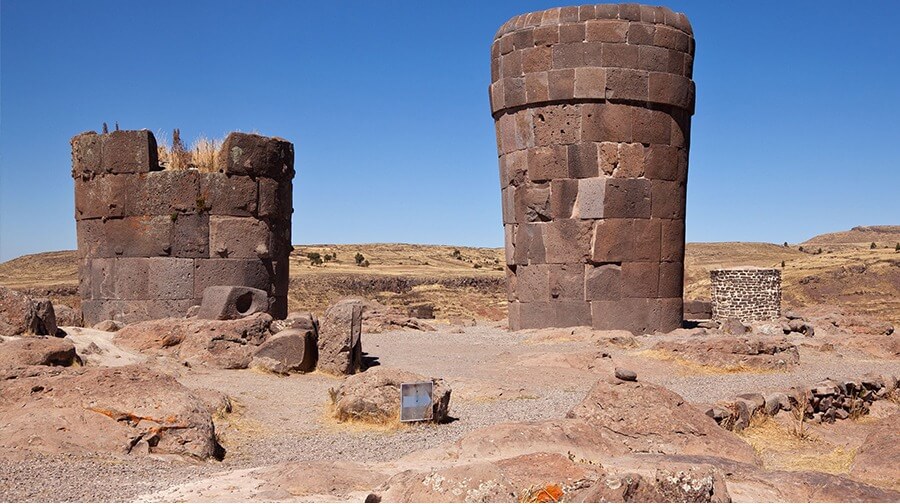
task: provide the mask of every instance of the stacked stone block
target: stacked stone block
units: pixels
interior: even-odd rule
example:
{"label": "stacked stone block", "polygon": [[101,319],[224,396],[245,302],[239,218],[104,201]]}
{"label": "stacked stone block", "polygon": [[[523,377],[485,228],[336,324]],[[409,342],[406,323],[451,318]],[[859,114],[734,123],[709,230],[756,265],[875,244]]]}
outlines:
{"label": "stacked stone block", "polygon": [[282,319],[287,312],[288,258],[291,248],[293,145],[285,140],[232,132],[225,140],[212,173],[194,169],[164,170],[158,165],[156,140],[151,132],[142,130],[97,134],[92,131],[75,136],[71,141],[75,184],[75,209],[80,265],[80,290],[85,324],[111,319],[129,323],[142,320],[184,315],[191,306],[199,304],[205,287],[220,285],[237,285],[261,289],[269,295],[269,313]]}
{"label": "stacked stone block", "polygon": [[718,321],[733,318],[746,322],[773,320],[779,318],[781,313],[781,271],[777,269],[767,269],[746,267],[714,270],[710,272],[712,295],[713,318]]}
{"label": "stacked stone block", "polygon": [[492,46],[490,99],[497,134],[509,297],[510,329],[588,325],[598,329],[624,329],[637,333],[673,330],[682,324],[684,227],[690,122],[694,107],[693,59],[694,41],[687,17],[662,7],[621,4],[555,8],[514,17],[499,29]]}

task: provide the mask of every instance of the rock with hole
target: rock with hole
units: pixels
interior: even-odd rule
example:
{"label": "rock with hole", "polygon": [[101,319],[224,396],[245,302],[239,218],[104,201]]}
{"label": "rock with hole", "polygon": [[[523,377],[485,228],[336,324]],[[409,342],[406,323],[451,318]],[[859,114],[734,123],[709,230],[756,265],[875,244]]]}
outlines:
{"label": "rock with hole", "polygon": [[216,320],[233,320],[249,316],[258,313],[267,311],[269,306],[267,293],[263,290],[242,286],[213,286],[205,288],[199,311],[197,313],[197,319]]}

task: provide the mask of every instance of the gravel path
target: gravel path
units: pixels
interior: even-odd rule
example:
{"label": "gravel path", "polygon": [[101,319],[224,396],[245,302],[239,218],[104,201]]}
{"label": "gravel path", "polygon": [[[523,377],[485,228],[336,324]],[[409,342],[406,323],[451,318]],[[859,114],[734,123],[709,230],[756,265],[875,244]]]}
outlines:
{"label": "gravel path", "polygon": [[[640,379],[665,385],[693,402],[708,403],[744,392],[783,389],[798,383],[813,383],[826,377],[859,376],[871,372],[900,374],[900,362],[867,360],[849,354],[843,357],[801,348],[801,365],[789,373],[756,373],[708,375],[688,375],[675,363],[647,358],[638,353],[654,340],[640,337],[641,348],[599,345],[586,338],[535,339],[534,333],[514,334],[487,325],[464,328],[462,334],[445,325],[436,332],[393,332],[364,336],[364,350],[381,364],[445,378],[454,389],[450,414],[457,419],[445,425],[408,425],[394,431],[333,423],[327,416],[328,390],[339,386],[340,379],[318,374],[280,377],[253,371],[180,370],[179,381],[191,388],[212,388],[227,393],[237,405],[237,412],[215,422],[228,452],[223,462],[195,463],[169,459],[39,455],[21,453],[0,455],[0,501],[123,501],[222,471],[284,462],[318,460],[389,461],[415,451],[453,442],[472,430],[504,422],[534,421],[560,417],[581,400],[591,385],[618,365],[635,370]],[[605,351],[611,358],[600,357]]]}

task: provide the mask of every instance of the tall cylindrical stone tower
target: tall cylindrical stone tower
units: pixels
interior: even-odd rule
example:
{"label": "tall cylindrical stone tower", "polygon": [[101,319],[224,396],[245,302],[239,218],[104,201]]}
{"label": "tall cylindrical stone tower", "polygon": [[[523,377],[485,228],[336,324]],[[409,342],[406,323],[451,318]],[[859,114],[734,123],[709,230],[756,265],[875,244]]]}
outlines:
{"label": "tall cylindrical stone tower", "polygon": [[83,317],[87,325],[110,318],[128,323],[150,319],[184,316],[190,307],[199,303],[206,286],[235,285],[262,289],[269,294],[269,313],[279,318],[286,316],[292,209],[293,145],[282,139],[233,132],[225,140],[210,173],[191,169],[164,169],[158,164],[156,140],[151,132],[144,130],[78,134],[72,140],[72,152],[78,251],[81,259],[80,284]]}
{"label": "tall cylindrical stone tower", "polygon": [[623,329],[638,333],[673,330],[682,324],[684,226],[690,122],[694,109],[695,90],[692,75],[694,40],[688,18],[667,8],[623,4],[555,8],[514,17],[500,28],[492,45],[490,99],[497,132],[509,298],[510,329],[588,325],[598,329]]}

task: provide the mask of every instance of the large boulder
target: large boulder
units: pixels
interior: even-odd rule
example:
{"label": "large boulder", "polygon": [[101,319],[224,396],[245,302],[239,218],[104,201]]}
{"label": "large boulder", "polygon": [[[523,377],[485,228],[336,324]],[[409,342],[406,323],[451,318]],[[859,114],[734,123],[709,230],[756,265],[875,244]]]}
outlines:
{"label": "large boulder", "polygon": [[233,320],[167,319],[152,320],[129,325],[118,331],[114,340],[118,345],[144,353],[168,355],[175,357],[192,365],[202,365],[225,369],[239,369],[248,367],[258,346],[270,337],[269,326],[273,320],[270,314],[258,313],[245,318]]}
{"label": "large boulder", "polygon": [[312,330],[286,329],[270,337],[255,350],[251,363],[252,367],[261,369],[280,374],[288,374],[292,372],[306,373],[315,370],[317,359],[317,343],[315,334]]}
{"label": "large boulder", "polygon": [[57,336],[58,329],[54,307],[50,299],[43,298],[33,300],[34,311],[36,320],[33,333],[40,335]]}
{"label": "large boulder", "polygon": [[52,373],[21,373],[0,382],[0,449],[12,451],[24,450],[52,453],[172,454],[202,459],[221,456],[221,448],[217,443],[213,423],[206,405],[173,377],[138,366],[126,366],[115,368],[81,368]]}
{"label": "large boulder", "polygon": [[433,385],[433,421],[439,423],[447,420],[451,390],[442,379],[425,377],[411,372],[379,366],[356,375],[348,377],[337,390],[334,396],[334,416],[341,421],[358,420],[376,423],[385,423],[399,420],[400,406],[400,385],[404,383],[431,381]]}
{"label": "large boulder", "polygon": [[345,375],[354,374],[362,369],[362,352],[361,333],[363,306],[362,301],[357,299],[347,299],[338,302],[327,309],[319,325],[318,344],[318,369],[327,373],[338,375]]}
{"label": "large boulder", "polygon": [[689,404],[675,392],[651,383],[616,380],[600,380],[590,390],[584,400],[569,411],[566,418],[581,419],[605,431],[605,436],[628,448],[630,452],[693,455],[708,455],[726,453],[734,460],[752,462],[757,459],[752,447],[731,433],[720,428],[713,419]]}
{"label": "large boulder", "polygon": [[34,300],[27,295],[15,290],[0,286],[0,335],[44,335],[55,336],[57,331],[56,320],[52,303],[47,299]]}
{"label": "large boulder", "polygon": [[12,338],[8,339],[0,338],[0,367],[11,368],[23,366],[70,366],[74,363],[79,362],[75,347],[70,341],[54,338]]}

